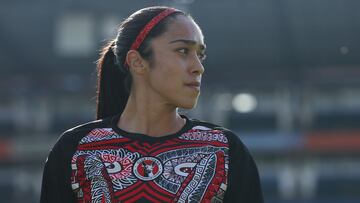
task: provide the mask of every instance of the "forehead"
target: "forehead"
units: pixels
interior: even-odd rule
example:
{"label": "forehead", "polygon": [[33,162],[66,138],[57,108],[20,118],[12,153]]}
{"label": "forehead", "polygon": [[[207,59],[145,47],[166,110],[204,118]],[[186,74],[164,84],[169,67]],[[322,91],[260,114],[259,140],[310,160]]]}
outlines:
{"label": "forehead", "polygon": [[180,15],[177,16],[171,20],[167,26],[167,31],[159,37],[163,40],[169,41],[179,39],[183,39],[195,41],[200,44],[204,44],[203,35],[200,28],[199,27],[192,19],[186,16]]}

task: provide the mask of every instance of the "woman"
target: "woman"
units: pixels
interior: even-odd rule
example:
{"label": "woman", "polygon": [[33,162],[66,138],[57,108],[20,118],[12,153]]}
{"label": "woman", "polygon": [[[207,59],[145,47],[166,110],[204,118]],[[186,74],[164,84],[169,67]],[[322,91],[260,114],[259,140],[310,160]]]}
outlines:
{"label": "woman", "polygon": [[70,202],[237,202],[254,203],[263,202],[257,169],[255,164],[247,149],[235,134],[221,127],[209,123],[191,119],[177,112],[178,107],[189,109],[195,107],[200,91],[201,78],[204,71],[203,63],[205,49],[204,38],[199,27],[190,16],[176,9],[165,7],[152,7],[139,10],[127,18],[120,26],[117,37],[105,47],[98,62],[98,91],[97,116],[99,120],[76,127],[65,132],[52,149],[45,166],[42,186],[41,203]]}

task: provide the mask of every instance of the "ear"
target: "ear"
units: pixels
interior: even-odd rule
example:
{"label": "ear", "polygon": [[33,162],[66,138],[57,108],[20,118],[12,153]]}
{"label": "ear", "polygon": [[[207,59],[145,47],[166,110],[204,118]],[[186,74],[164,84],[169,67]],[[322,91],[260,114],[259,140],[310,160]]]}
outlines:
{"label": "ear", "polygon": [[129,66],[130,71],[132,71],[136,73],[144,73],[148,66],[148,62],[142,57],[138,51],[134,50],[129,50],[126,57],[126,61]]}

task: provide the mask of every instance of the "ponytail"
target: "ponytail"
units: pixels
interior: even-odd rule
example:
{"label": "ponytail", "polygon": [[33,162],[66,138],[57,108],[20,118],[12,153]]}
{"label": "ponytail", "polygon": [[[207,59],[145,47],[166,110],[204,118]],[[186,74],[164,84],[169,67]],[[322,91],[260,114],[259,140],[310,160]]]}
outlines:
{"label": "ponytail", "polygon": [[129,91],[126,84],[125,84],[130,74],[127,72],[120,70],[119,66],[123,64],[117,64],[113,49],[115,45],[115,41],[111,41],[108,45],[104,47],[97,62],[97,71],[98,75],[97,90],[97,109],[96,118],[100,119],[122,113],[124,109],[128,99],[129,95]]}

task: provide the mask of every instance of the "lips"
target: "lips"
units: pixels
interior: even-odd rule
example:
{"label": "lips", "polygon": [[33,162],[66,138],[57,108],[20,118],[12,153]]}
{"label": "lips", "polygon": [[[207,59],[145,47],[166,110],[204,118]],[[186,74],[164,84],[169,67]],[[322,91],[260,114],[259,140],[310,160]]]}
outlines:
{"label": "lips", "polygon": [[194,82],[186,83],[185,85],[187,86],[200,87],[201,83],[196,81]]}
{"label": "lips", "polygon": [[195,82],[197,81],[193,82],[187,83],[184,85],[192,89],[193,90],[195,90],[197,92],[201,91],[200,90],[201,83],[199,82]]}

